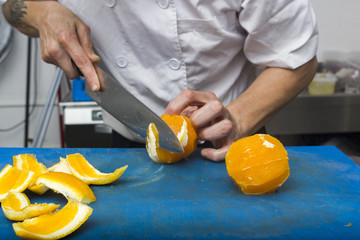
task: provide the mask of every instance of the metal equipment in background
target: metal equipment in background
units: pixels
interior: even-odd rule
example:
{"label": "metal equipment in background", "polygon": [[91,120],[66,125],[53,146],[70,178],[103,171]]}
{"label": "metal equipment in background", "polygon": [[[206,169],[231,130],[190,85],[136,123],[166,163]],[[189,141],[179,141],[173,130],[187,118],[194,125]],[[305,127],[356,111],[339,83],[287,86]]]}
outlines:
{"label": "metal equipment in background", "polygon": [[60,85],[62,79],[64,74],[62,70],[59,68],[57,68],[54,75],[53,81],[51,85],[46,99],[45,104],[43,109],[36,129],[31,147],[34,148],[39,148],[43,145],[45,135],[48,127],[56,98]]}

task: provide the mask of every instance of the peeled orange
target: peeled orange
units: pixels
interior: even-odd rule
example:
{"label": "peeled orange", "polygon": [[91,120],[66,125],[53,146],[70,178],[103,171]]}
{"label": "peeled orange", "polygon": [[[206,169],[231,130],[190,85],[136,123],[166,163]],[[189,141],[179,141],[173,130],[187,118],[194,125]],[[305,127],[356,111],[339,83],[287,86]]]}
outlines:
{"label": "peeled orange", "polygon": [[162,115],[161,117],[169,126],[173,130],[180,142],[184,149],[184,153],[180,154],[167,151],[160,148],[159,143],[159,134],[157,129],[154,123],[149,124],[147,132],[146,146],[148,154],[153,161],[157,163],[174,163],[188,156],[196,150],[197,144],[197,131],[193,126],[189,118],[185,116],[177,115]]}
{"label": "peeled orange", "polygon": [[96,201],[96,198],[89,186],[85,183],[79,179],[72,175],[66,173],[60,172],[49,172],[41,175],[37,178],[36,183],[38,184],[42,184],[56,192],[63,194],[65,197],[79,201],[79,202],[87,204]]}
{"label": "peeled orange", "polygon": [[117,169],[111,173],[103,173],[99,171],[90,164],[85,158],[82,154],[77,153],[68,155],[66,159],[72,174],[84,182],[88,184],[102,185],[111,183],[115,181],[120,178],[120,177],[124,172],[127,168],[127,165],[123,167]]}
{"label": "peeled orange", "polygon": [[[46,167],[46,166],[41,163],[38,162],[35,155],[31,154],[18,154],[20,155],[13,156],[13,164],[16,168],[28,170],[34,172],[34,180],[40,175],[47,172],[48,171]],[[38,194],[42,194],[46,192],[47,188],[44,188],[40,186],[37,186],[33,180],[33,182],[29,185],[28,189]]]}
{"label": "peeled orange", "polygon": [[9,192],[6,196],[1,203],[2,208],[6,217],[11,220],[17,221],[21,221],[38,216],[52,212],[57,209],[60,205],[55,204],[51,203],[47,204],[48,203],[36,204],[30,204],[30,201],[24,193]]}
{"label": "peeled orange", "polygon": [[256,134],[254,135],[240,139],[232,144],[227,153],[225,159],[227,171],[229,175],[234,181],[237,186],[246,194],[255,194],[272,193],[284,183],[290,174],[287,151],[279,140],[267,134]]}
{"label": "peeled orange", "polygon": [[0,175],[0,201],[2,201],[5,197],[8,192],[12,191],[17,192],[21,192],[25,190],[30,184],[34,179],[34,173],[30,171],[16,168],[8,164],[1,170]]}
{"label": "peeled orange", "polygon": [[13,223],[13,228],[17,236],[22,238],[33,239],[58,239],[64,237],[68,235],[80,227],[88,218],[92,213],[92,208],[87,205],[73,200],[69,200],[68,202],[61,210],[23,221],[24,222]]}

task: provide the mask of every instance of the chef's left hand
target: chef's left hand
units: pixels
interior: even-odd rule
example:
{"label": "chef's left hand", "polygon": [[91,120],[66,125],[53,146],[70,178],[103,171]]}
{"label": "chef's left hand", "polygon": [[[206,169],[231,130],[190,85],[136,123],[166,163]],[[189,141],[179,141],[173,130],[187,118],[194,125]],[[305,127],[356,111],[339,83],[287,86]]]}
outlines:
{"label": "chef's left hand", "polygon": [[215,148],[205,148],[201,150],[201,155],[206,158],[213,161],[223,161],[228,150],[231,144],[241,136],[241,127],[234,119],[231,113],[219,100],[214,93],[208,92],[201,92],[187,89],[183,91],[169,103],[165,111],[165,114],[178,114],[190,117],[190,119],[194,127],[198,129],[198,136],[199,140],[207,141],[211,141],[214,147]]}

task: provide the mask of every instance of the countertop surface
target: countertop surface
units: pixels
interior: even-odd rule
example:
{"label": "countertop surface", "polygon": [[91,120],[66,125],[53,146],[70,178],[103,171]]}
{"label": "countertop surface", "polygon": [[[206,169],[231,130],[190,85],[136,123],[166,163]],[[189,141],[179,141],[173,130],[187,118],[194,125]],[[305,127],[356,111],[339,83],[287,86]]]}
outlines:
{"label": "countertop surface", "polygon": [[[98,200],[90,205],[93,209],[92,215],[79,229],[67,237],[67,239],[227,239],[360,239],[360,167],[335,147],[329,146],[317,147],[287,147],[291,174],[289,178],[276,193],[268,195],[244,195],[235,185],[227,174],[225,163],[215,163],[202,159],[198,150],[187,159],[172,165],[162,165],[154,163],[149,158],[145,149],[70,149],[0,148],[0,168],[12,163],[12,156],[23,153],[31,153],[36,155],[38,160],[48,167],[58,162],[60,158],[72,153],[82,153],[92,165],[102,172],[110,172],[125,165],[129,166],[120,179],[109,185],[91,187]],[[51,202],[66,204],[66,199],[61,195],[49,191],[42,196],[38,196],[25,190],[32,203]],[[16,238],[10,222],[0,210],[0,239],[12,239]]]}

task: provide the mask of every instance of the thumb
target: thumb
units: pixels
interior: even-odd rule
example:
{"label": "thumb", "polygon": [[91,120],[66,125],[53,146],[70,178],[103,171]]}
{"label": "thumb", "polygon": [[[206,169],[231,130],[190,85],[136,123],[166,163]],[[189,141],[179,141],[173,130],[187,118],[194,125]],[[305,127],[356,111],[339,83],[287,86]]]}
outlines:
{"label": "thumb", "polygon": [[231,146],[224,146],[218,149],[210,148],[206,148],[201,150],[201,155],[205,158],[215,162],[220,162],[225,160],[225,156],[227,152],[230,147]]}

